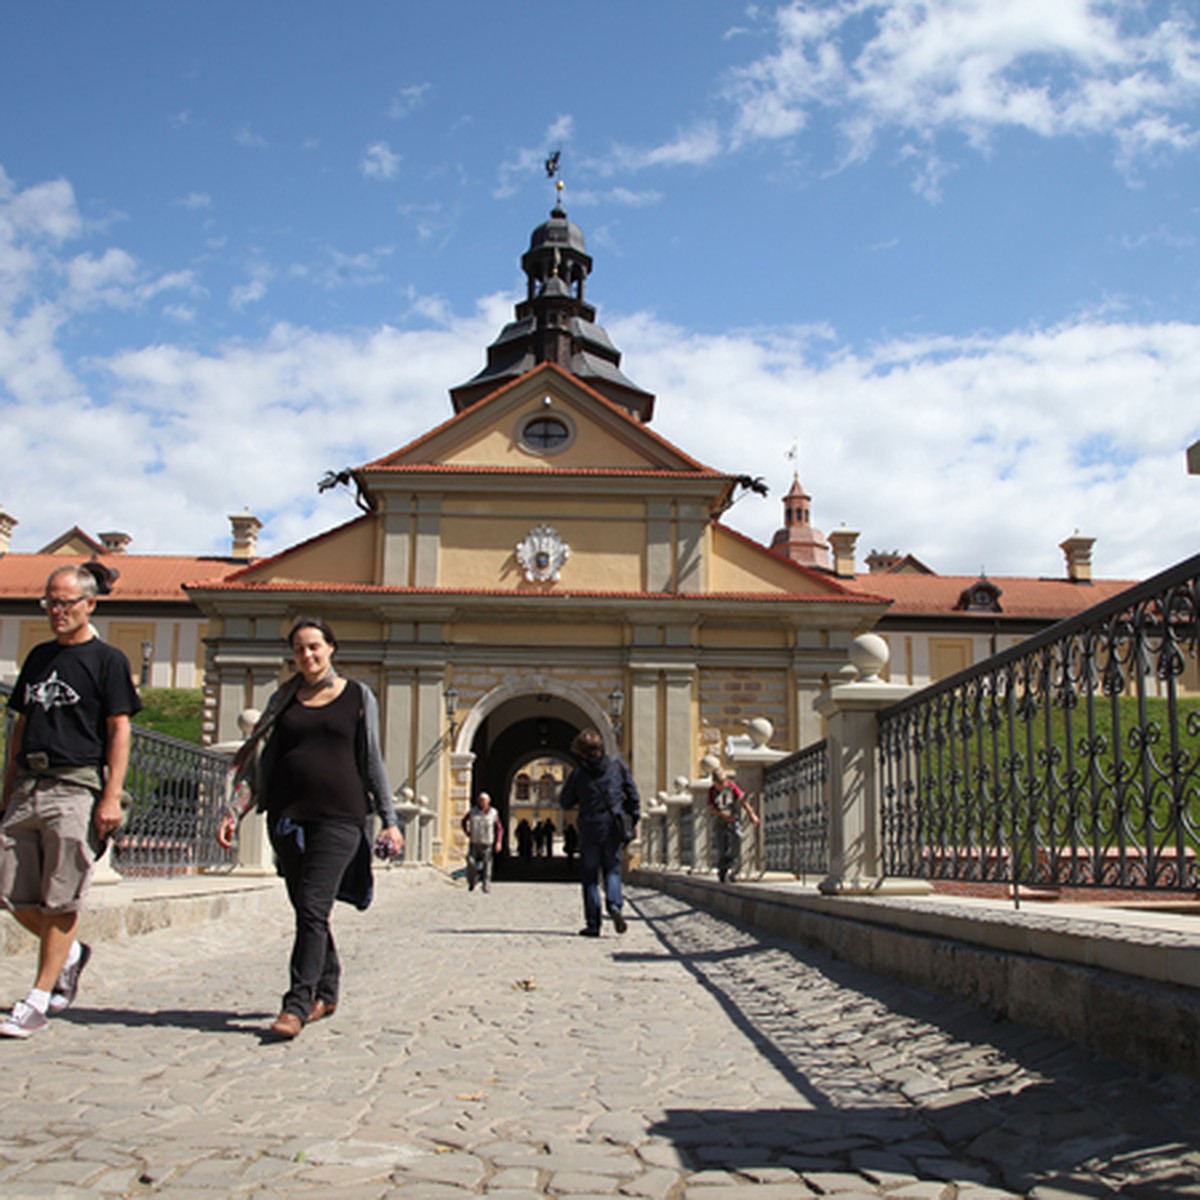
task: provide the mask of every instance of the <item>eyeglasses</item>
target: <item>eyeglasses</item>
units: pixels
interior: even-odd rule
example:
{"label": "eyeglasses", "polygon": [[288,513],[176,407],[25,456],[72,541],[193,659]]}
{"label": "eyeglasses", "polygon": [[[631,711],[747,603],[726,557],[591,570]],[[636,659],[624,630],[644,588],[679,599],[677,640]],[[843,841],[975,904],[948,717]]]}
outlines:
{"label": "eyeglasses", "polygon": [[48,598],[44,597],[39,601],[40,607],[44,610],[49,611],[66,612],[71,610],[77,604],[87,599],[86,595],[70,599],[60,600],[56,599],[52,600]]}

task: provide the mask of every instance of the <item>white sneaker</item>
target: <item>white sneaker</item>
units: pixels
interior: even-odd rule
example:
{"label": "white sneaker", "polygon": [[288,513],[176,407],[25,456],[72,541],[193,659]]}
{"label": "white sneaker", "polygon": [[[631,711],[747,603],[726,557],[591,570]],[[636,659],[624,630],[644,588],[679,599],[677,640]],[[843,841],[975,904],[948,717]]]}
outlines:
{"label": "white sneaker", "polygon": [[48,1010],[50,1015],[56,1015],[66,1010],[73,1002],[77,994],[81,974],[89,962],[92,952],[90,945],[86,943],[80,943],[80,955],[74,963],[64,967],[52,990]]}
{"label": "white sneaker", "polygon": [[47,1028],[49,1024],[47,1017],[24,1001],[18,1001],[13,1007],[12,1012],[0,1022],[0,1036],[6,1037],[27,1038]]}

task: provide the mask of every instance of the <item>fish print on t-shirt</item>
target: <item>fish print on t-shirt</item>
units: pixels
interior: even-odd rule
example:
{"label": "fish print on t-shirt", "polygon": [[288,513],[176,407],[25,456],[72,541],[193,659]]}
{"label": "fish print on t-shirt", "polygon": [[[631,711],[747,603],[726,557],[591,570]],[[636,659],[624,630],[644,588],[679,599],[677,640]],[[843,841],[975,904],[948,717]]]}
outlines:
{"label": "fish print on t-shirt", "polygon": [[69,684],[59,679],[55,670],[47,679],[39,683],[27,685],[25,698],[26,706],[38,705],[46,711],[53,709],[76,705],[80,703],[80,696]]}

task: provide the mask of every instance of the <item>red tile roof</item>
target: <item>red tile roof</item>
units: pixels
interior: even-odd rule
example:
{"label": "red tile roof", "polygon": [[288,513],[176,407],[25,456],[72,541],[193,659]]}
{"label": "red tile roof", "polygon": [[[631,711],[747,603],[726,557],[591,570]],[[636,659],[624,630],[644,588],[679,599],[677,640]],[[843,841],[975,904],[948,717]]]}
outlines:
{"label": "red tile roof", "polygon": [[1075,583],[1065,578],[1049,579],[1026,577],[987,576],[988,581],[1000,589],[999,601],[1001,612],[970,612],[957,608],[963,592],[979,582],[980,576],[948,576],[883,572],[861,575],[840,581],[850,590],[888,598],[893,602],[887,616],[892,620],[901,616],[951,616],[988,621],[1003,619],[1059,620],[1083,611],[1116,595],[1141,581],[1098,579],[1090,583]]}
{"label": "red tile roof", "polygon": [[[188,583],[221,581],[234,572],[247,566],[245,561],[214,557],[173,555],[121,555],[103,555],[103,563],[121,573],[110,597],[115,600],[190,601],[183,587]],[[89,561],[85,556],[32,553],[7,553],[0,557],[0,599],[38,599],[43,593],[47,577],[55,568]]]}

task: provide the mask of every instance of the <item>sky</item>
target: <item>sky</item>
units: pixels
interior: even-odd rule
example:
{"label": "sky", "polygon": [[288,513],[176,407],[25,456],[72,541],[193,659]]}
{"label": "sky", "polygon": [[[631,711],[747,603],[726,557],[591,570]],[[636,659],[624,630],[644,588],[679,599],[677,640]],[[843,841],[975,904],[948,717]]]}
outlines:
{"label": "sky", "polygon": [[871,549],[912,553],[940,574],[1063,576],[1062,541],[1076,532],[1095,538],[1094,571],[1101,577],[1141,579],[1196,553],[1200,478],[1187,475],[1184,450],[1200,436],[1200,15],[1186,0],[844,0],[745,4],[711,0],[606,0],[604,6],[482,0],[71,2],[46,0],[0,8],[0,507],[18,520],[11,549],[31,553],[71,527],[131,534],[131,552],[227,553],[230,515],[250,510],[264,522],[258,549],[271,553],[357,515],[347,492],[316,488],[327,471],[363,464],[405,444],[452,414],[447,390],[473,376],[525,288],[519,258],[556,199],[543,162],[559,150],[564,204],[595,261],[587,292],[631,379],[658,396],[652,429],[709,466],[764,478],[771,494],[740,498],[723,520],[761,542],[782,524],[781,499],[798,471],[818,529],[858,529],[860,563]]}

